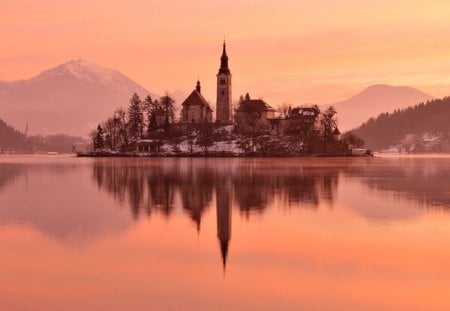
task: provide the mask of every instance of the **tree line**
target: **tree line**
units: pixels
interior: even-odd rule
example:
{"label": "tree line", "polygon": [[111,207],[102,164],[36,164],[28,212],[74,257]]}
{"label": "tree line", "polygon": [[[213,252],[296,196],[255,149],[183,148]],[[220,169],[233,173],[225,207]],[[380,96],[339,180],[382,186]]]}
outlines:
{"label": "tree line", "polygon": [[94,150],[102,149],[119,150],[124,150],[139,139],[146,136],[150,136],[151,132],[160,128],[167,129],[174,120],[176,111],[174,99],[167,94],[159,99],[152,99],[149,94],[143,101],[136,92],[130,99],[127,110],[120,108],[115,111],[114,114],[105,121],[97,126],[90,134]]}
{"label": "tree line", "polygon": [[17,152],[25,153],[40,152],[52,152],[67,153],[74,152],[85,149],[89,142],[84,138],[63,134],[59,134],[43,135],[39,134],[31,135],[27,135],[10,126],[0,119],[0,153]]}
{"label": "tree line", "polygon": [[450,97],[446,97],[442,99],[436,99],[400,110],[396,110],[392,113],[381,113],[377,118],[372,118],[351,132],[365,140],[367,145],[372,148],[377,150],[386,148],[398,144],[406,135],[411,134],[436,133],[441,134],[445,137],[449,135],[450,125]]}

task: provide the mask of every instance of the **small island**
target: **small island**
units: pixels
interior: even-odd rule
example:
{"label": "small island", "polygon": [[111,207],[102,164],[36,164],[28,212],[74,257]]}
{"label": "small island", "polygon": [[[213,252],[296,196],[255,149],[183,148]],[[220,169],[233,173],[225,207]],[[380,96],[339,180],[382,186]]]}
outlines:
{"label": "small island", "polygon": [[177,156],[242,156],[277,157],[308,156],[359,156],[370,155],[369,151],[362,149],[363,141],[351,133],[342,136],[337,126],[336,111],[332,106],[323,111],[316,105],[305,105],[293,107],[284,104],[277,110],[261,99],[251,98],[250,94],[241,95],[237,107],[233,108],[232,97],[232,77],[228,64],[228,57],[224,41],[219,71],[217,75],[217,96],[215,121],[213,118],[213,110],[201,92],[201,82],[197,81],[195,88],[181,105],[180,119],[176,120],[175,115],[176,109],[174,100],[167,94],[158,100],[148,96],[142,101],[137,93],[132,96],[127,110],[120,108],[109,118],[90,133],[92,144],[91,151],[77,154],[81,156]]}

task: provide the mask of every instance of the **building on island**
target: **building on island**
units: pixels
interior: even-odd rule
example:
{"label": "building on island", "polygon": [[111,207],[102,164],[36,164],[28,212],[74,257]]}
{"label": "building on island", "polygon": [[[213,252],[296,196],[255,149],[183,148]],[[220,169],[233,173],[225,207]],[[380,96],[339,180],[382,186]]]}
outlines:
{"label": "building on island", "polygon": [[270,120],[275,119],[276,110],[268,104],[261,99],[251,99],[247,93],[246,99],[241,101],[235,113],[235,120],[236,124],[240,131],[247,132],[252,132],[256,131],[261,132],[265,132],[269,133],[271,127]]}
{"label": "building on island", "polygon": [[217,91],[216,114],[216,122],[221,123],[232,123],[233,119],[232,92],[232,76],[228,64],[228,56],[226,52],[226,44],[224,41],[223,46],[223,50],[221,58],[221,63],[217,77]]}
{"label": "building on island", "polygon": [[201,93],[201,88],[200,81],[198,81],[195,89],[185,100],[182,104],[181,118],[180,121],[182,123],[212,123],[213,114],[212,116],[213,111],[210,106]]}
{"label": "building on island", "polygon": [[296,107],[289,110],[288,115],[288,128],[284,131],[288,134],[305,134],[305,135],[315,128],[317,127],[318,118],[320,111],[317,106],[310,106],[306,107]]}
{"label": "building on island", "polygon": [[[266,136],[278,137],[282,139],[286,136],[295,136],[298,141],[310,141],[319,137],[323,138],[325,134],[321,128],[321,122],[322,118],[319,107],[315,105],[310,105],[290,107],[280,114],[270,105],[262,99],[252,99],[248,94],[239,101],[238,106],[234,111],[232,101],[232,77],[230,69],[226,43],[224,41],[220,63],[220,67],[216,76],[217,80],[216,109],[215,123],[213,125],[213,110],[202,94],[201,84],[198,80],[195,88],[183,102],[179,122],[174,121],[173,100],[167,95],[161,98],[159,102],[155,102],[152,120],[153,127],[148,130],[148,137],[138,140],[136,146],[137,151],[157,153],[161,151],[161,134],[167,135],[171,137],[182,136],[188,134],[200,135],[204,141],[218,139],[205,136],[205,132],[214,130],[224,126],[233,125],[225,130],[233,135],[240,134],[253,137]],[[342,136],[335,124],[333,128],[329,130],[333,140],[339,142]],[[216,130],[216,134],[221,132]]]}

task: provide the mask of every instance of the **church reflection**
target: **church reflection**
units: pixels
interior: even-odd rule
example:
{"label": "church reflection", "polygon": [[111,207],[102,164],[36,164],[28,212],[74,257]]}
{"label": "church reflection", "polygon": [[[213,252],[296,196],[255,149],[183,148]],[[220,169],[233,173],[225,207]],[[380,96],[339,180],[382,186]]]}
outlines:
{"label": "church reflection", "polygon": [[148,217],[157,212],[169,218],[178,206],[193,222],[197,231],[200,232],[202,218],[207,210],[215,203],[217,222],[217,235],[224,268],[226,264],[232,229],[232,213],[234,207],[248,220],[254,213],[263,214],[269,206],[318,208],[321,203],[332,205],[338,183],[340,168],[319,169],[301,166],[276,168],[259,163],[252,163],[246,160],[223,160],[229,162],[218,166],[216,161],[204,159],[166,159],[162,161],[116,160],[109,159],[96,161],[93,166],[93,177],[100,189],[107,191],[123,204],[128,203],[134,218]]}

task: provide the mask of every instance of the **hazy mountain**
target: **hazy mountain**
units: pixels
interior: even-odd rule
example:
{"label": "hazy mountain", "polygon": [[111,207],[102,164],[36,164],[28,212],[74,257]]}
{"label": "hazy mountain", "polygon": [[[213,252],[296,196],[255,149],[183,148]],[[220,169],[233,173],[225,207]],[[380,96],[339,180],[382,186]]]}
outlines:
{"label": "hazy mountain", "polygon": [[399,146],[403,149],[410,150],[414,149],[414,152],[431,151],[448,151],[450,147],[450,97],[442,99],[434,99],[429,102],[420,104],[390,113],[384,113],[375,118],[370,119],[352,132],[366,141],[366,146],[374,150],[386,149],[391,146]]}
{"label": "hazy mountain", "polygon": [[415,105],[421,102],[427,101],[433,98],[432,96],[414,88],[405,86],[371,85],[351,98],[334,104],[334,106],[338,112],[339,128],[344,131],[357,127],[370,118],[375,117],[381,113],[388,112],[392,112],[396,109],[400,109]]}
{"label": "hazy mountain", "polygon": [[104,68],[84,60],[77,60],[68,62],[51,69],[44,71],[32,79],[10,82],[0,81],[0,109],[2,116],[15,127],[21,129],[25,127],[27,121],[32,133],[67,133],[86,136],[90,128],[107,117],[117,108],[121,106],[127,106],[130,97],[135,92],[143,97],[149,94],[153,97],[158,97],[119,72],[112,69]]}

